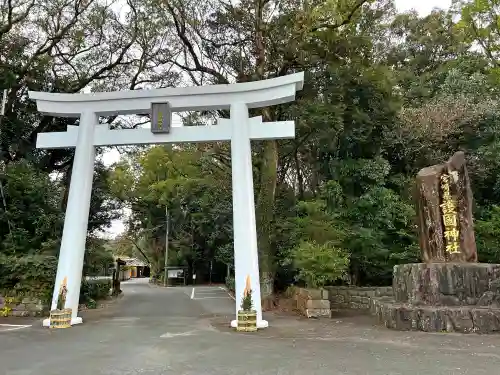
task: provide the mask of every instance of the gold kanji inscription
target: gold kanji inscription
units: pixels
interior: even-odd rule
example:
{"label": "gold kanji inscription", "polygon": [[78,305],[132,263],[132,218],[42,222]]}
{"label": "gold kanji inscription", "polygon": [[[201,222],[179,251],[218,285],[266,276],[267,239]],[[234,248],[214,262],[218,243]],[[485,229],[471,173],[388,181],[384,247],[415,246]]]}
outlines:
{"label": "gold kanji inscription", "polygon": [[440,205],[443,220],[444,230],[444,237],[446,245],[446,251],[451,254],[456,253],[460,253],[460,246],[459,244],[460,234],[458,226],[456,201],[452,196],[450,192],[450,185],[449,187],[450,176],[444,173],[441,177],[442,203]]}
{"label": "gold kanji inscription", "polygon": [[163,127],[163,114],[160,110],[158,113],[158,115],[157,128],[161,130]]}

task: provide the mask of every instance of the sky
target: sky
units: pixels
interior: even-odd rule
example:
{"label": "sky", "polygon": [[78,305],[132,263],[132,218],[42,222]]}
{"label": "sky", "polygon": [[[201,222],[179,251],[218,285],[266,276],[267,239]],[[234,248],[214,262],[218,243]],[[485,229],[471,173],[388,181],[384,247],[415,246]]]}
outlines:
{"label": "sky", "polygon": [[[422,17],[428,14],[435,8],[448,9],[451,5],[451,0],[395,0],[397,10],[401,12],[405,11],[414,10],[418,12]],[[116,220],[112,222],[112,226],[103,233],[106,237],[113,237],[123,232],[125,228],[122,220]],[[103,155],[103,160],[106,165],[110,165],[118,161],[120,157],[120,155],[117,150],[111,150]],[[180,125],[174,118],[174,122],[173,126]]]}
{"label": "sky", "polygon": [[440,8],[445,9],[449,8],[451,4],[451,0],[395,0],[396,6],[399,11],[416,10],[420,15],[424,16],[431,12],[435,8]]}

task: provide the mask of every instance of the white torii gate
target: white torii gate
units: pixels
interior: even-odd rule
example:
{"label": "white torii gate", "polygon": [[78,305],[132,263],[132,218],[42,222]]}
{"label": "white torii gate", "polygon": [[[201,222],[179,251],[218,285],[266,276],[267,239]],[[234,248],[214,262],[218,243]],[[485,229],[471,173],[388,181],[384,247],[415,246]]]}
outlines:
{"label": "white torii gate", "polygon": [[[77,315],[94,170],[95,146],[153,144],[193,142],[231,141],[231,155],[236,302],[236,316],[241,304],[247,275],[250,277],[258,328],[268,327],[268,322],[262,319],[252,166],[250,140],[295,138],[295,127],[293,121],[262,123],[262,117],[249,118],[248,109],[280,104],[293,101],[297,90],[302,90],[304,76],[302,72],[291,75],[259,81],[226,85],[109,92],[84,94],[72,94],[29,92],[30,99],[36,100],[38,110],[43,114],[62,117],[80,117],[79,126],[68,126],[65,132],[39,133],[37,139],[37,148],[48,149],[76,147],[75,153],[52,303],[52,309],[56,308],[60,285],[66,277],[68,290],[65,307],[72,309],[72,325],[83,322]],[[174,127],[163,132],[151,129],[111,130],[107,125],[99,124],[99,116],[150,113],[154,104],[167,103],[169,110],[176,112],[199,110],[230,109],[230,119],[220,119],[217,126]],[[47,318],[43,324],[47,326],[51,323]],[[236,319],[230,324],[236,327]]]}

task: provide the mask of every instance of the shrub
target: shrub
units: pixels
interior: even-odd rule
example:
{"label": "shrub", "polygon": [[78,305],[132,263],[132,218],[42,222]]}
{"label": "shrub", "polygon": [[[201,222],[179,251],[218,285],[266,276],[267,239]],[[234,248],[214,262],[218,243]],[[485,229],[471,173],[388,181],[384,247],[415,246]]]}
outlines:
{"label": "shrub", "polygon": [[48,304],[51,300],[57,266],[57,258],[53,256],[35,255],[28,255],[21,257],[0,255],[0,290],[6,294],[20,296],[28,296],[40,298],[42,302]]}
{"label": "shrub", "polygon": [[476,237],[477,250],[480,262],[491,263],[498,263],[500,259],[500,206],[494,205],[483,210],[477,220],[475,220],[474,226]]}
{"label": "shrub", "polygon": [[229,277],[226,277],[225,283],[228,290],[232,292],[235,292],[235,278],[231,276],[227,276]]}
{"label": "shrub", "polygon": [[315,242],[303,242],[293,250],[291,255],[294,266],[298,269],[297,279],[304,282],[308,288],[320,288],[345,276],[348,270],[349,264],[349,255],[342,250],[334,246],[329,242],[320,245]]}
{"label": "shrub", "polygon": [[106,298],[109,296],[112,285],[112,279],[89,279],[87,280],[82,280],[82,283],[80,291],[80,298],[79,303],[89,305],[95,304],[95,301],[101,300]]}
{"label": "shrub", "polygon": [[249,290],[247,292],[242,299],[241,308],[244,311],[251,311],[253,307],[252,292],[253,291]]}
{"label": "shrub", "polygon": [[86,304],[87,308],[92,309],[96,309],[97,307],[97,302],[95,300],[91,299],[90,299],[89,300]]}

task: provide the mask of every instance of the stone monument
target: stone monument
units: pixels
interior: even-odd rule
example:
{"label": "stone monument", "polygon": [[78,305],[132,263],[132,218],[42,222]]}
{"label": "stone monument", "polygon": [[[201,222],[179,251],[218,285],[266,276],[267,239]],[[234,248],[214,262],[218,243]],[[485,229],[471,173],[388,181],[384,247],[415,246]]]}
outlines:
{"label": "stone monument", "polygon": [[446,163],[424,168],[417,174],[417,205],[420,247],[423,263],[396,265],[393,272],[393,299],[383,298],[373,299],[371,309],[381,323],[390,328],[406,330],[489,333],[500,331],[500,264],[477,263],[477,255],[472,218],[473,200],[464,152],[456,152]]}

